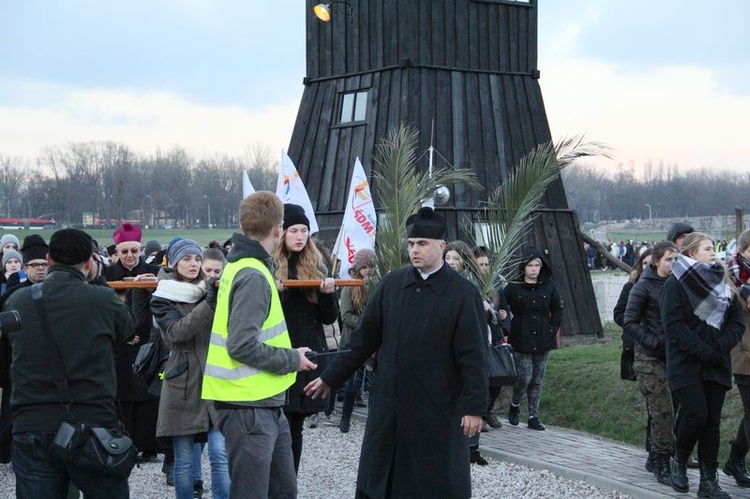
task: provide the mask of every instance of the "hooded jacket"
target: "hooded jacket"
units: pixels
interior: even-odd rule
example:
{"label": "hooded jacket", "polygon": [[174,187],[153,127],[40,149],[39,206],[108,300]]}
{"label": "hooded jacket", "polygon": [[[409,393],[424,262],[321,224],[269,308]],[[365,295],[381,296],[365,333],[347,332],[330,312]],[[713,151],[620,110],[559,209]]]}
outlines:
{"label": "hooded jacket", "polygon": [[[271,304],[271,293],[277,293],[276,289],[270,287],[264,275],[254,268],[243,268],[235,274],[229,293],[229,320],[227,342],[227,351],[233,359],[246,365],[277,374],[285,374],[296,371],[300,363],[299,353],[296,349],[270,347],[259,340],[257,333],[259,329],[254,330],[246,325],[261,326],[268,315]],[[263,262],[272,270],[272,258],[258,241],[250,239],[243,234],[235,233],[232,238],[233,247],[227,258],[228,262],[236,262],[245,258],[254,258]],[[284,391],[273,396],[262,400],[227,403],[216,401],[215,408],[220,409],[243,407],[283,407],[288,392]]]}
{"label": "hooded jacket", "polygon": [[[551,269],[541,253],[536,250],[532,250],[525,255],[520,264],[515,278],[505,287],[504,292],[512,317],[509,342],[517,353],[542,353],[557,348],[556,335],[562,319],[562,302],[552,279]],[[540,259],[542,265],[537,282],[532,284],[524,281],[524,267],[534,259]]]}

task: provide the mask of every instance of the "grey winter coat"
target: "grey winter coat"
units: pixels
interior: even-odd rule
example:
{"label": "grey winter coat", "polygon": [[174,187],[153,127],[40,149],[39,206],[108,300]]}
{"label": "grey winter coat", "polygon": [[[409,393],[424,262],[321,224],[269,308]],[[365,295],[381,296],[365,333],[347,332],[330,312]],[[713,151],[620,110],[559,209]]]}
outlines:
{"label": "grey winter coat", "polygon": [[[165,366],[160,400],[156,436],[160,437],[201,434],[207,432],[212,424],[217,421],[217,415],[212,402],[201,399],[202,382],[213,321],[214,310],[206,300],[202,299],[195,303],[183,303],[155,296],[151,300],[151,308],[154,318],[161,331],[161,337],[170,351],[170,356]],[[160,272],[160,280],[175,280],[174,273]],[[197,284],[199,279],[192,283]]]}

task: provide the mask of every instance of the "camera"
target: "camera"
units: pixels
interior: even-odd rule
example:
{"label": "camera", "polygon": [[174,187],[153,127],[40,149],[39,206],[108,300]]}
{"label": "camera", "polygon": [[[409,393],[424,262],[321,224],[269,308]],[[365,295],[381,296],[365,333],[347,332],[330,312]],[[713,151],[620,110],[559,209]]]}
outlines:
{"label": "camera", "polygon": [[19,312],[16,310],[8,310],[10,311],[0,312],[0,334],[5,333],[13,332],[19,330],[21,327],[21,320]]}

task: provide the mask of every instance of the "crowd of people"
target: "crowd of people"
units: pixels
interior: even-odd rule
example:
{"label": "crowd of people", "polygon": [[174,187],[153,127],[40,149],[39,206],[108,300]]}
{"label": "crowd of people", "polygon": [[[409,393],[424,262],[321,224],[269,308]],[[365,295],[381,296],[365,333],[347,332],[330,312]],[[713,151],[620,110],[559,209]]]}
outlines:
{"label": "crowd of people", "polygon": [[[2,237],[2,311],[20,311],[19,330],[0,333],[0,378],[3,400],[0,416],[0,461],[13,463],[18,497],[120,497],[128,497],[128,481],[79,470],[48,449],[59,425],[72,418],[105,426],[115,434],[128,434],[139,451],[139,462],[161,462],[164,476],[178,498],[199,497],[203,494],[202,455],[208,446],[211,497],[295,497],[305,421],[320,413],[332,415],[337,390],[343,403],[338,429],[347,434],[354,405],[365,406],[361,391],[369,384],[369,412],[357,483],[357,497],[470,496],[470,463],[487,464],[479,452],[479,432],[503,426],[492,408],[501,388],[488,385],[487,356],[489,345],[512,341],[520,374],[508,412],[510,424],[517,424],[522,400],[528,403],[528,428],[543,431],[538,406],[547,355],[555,346],[562,308],[543,254],[530,251],[503,292],[499,284],[484,296],[482,283],[489,278],[491,253],[484,247],[472,248],[459,241],[446,244],[446,221],[426,207],[408,219],[407,226],[410,265],[386,275],[375,289],[369,283],[377,268],[376,254],[366,248],[355,253],[350,274],[363,285],[336,288],[327,249],[309,234],[310,224],[301,206],[283,204],[272,193],[260,192],[247,197],[240,206],[240,231],[222,245],[215,241],[203,248],[195,241],[176,236],[164,246],[153,240],[145,242],[139,226],[124,222],[113,232],[111,246],[103,247],[78,228],[56,231],[48,244],[36,233],[20,241],[10,233]],[[60,380],[49,369],[49,350],[38,346],[49,333],[59,347],[73,402],[63,405],[56,388]],[[133,367],[145,347],[164,352],[157,376],[147,379]],[[46,323],[27,317],[35,304],[30,288],[36,284],[51,317]],[[309,356],[330,353],[324,328],[341,330],[337,356]],[[284,286],[296,280],[313,280],[315,287]],[[110,282],[133,282],[129,289],[112,290]]]}
{"label": "crowd of people", "polygon": [[[257,192],[241,202],[239,231],[223,244],[213,241],[205,249],[192,240],[176,236],[166,245],[144,239],[140,227],[125,222],[114,231],[112,247],[103,248],[80,229],[56,231],[48,243],[36,233],[20,241],[9,233],[0,239],[4,269],[0,308],[19,313],[20,325],[0,333],[0,461],[13,463],[18,497],[64,497],[83,492],[85,497],[128,497],[128,480],[87,474],[48,450],[60,423],[75,417],[132,437],[142,463],[161,460],[164,476],[178,498],[199,497],[203,494],[202,454],[208,446],[211,497],[295,497],[305,424],[318,414],[332,415],[337,392],[343,402],[338,427],[347,434],[354,405],[365,405],[360,390],[369,384],[368,417],[358,470],[357,497],[471,497],[470,466],[488,464],[479,451],[480,433],[503,425],[493,408],[501,390],[488,382],[488,348],[508,342],[518,371],[507,408],[507,422],[518,426],[523,410],[529,431],[544,431],[539,405],[549,353],[558,347],[563,305],[544,252],[528,247],[508,276],[490,275],[492,252],[457,241],[446,243],[446,222],[429,208],[421,209],[406,222],[409,264],[382,277],[375,288],[369,284],[377,268],[376,254],[366,248],[355,253],[350,274],[363,284],[337,289],[327,248],[310,235],[310,223],[301,207],[283,203],[271,192]],[[701,497],[726,497],[717,480],[720,415],[733,372],[746,410],[723,470],[744,487],[750,487],[750,476],[745,469],[750,417],[750,335],[744,331],[750,289],[750,230],[742,234],[727,270],[717,261],[714,240],[681,224],[670,231],[669,240],[644,247],[633,260],[634,269],[615,310],[615,319],[623,328],[622,379],[637,380],[649,411],[646,467],[658,481],[682,493],[689,489],[686,471],[697,443]],[[51,350],[42,346],[50,334],[61,355],[72,402],[60,403],[59,380],[49,368]],[[164,352],[157,376],[147,380],[132,367],[146,345]],[[341,330],[337,352],[330,352],[325,331]],[[132,289],[115,291],[108,284],[114,281],[134,282]],[[37,312],[40,296],[51,320],[41,321]],[[294,286],[294,281],[311,281],[313,286]]]}
{"label": "crowd of people", "polygon": [[[690,225],[679,223],[670,227],[666,240],[644,250],[635,262],[630,278],[623,288],[614,312],[614,319],[623,329],[622,380],[636,380],[645,399],[648,415],[646,445],[648,456],[645,467],[659,482],[681,493],[689,492],[688,466],[700,467],[699,497],[722,498],[731,497],[720,487],[717,474],[720,439],[720,420],[726,394],[732,387],[732,373],[742,398],[745,413],[722,471],[734,478],[739,487],[750,487],[750,476],[745,467],[748,444],[746,426],[750,420],[750,395],[747,389],[750,336],[746,324],[750,286],[746,284],[750,273],[750,231],[743,232],[738,239],[737,252],[725,266],[717,256],[716,242],[708,235],[695,231]],[[697,461],[691,456],[697,444]]]}
{"label": "crowd of people", "polygon": [[[636,262],[643,257],[644,253],[652,249],[657,242],[652,240],[639,241],[633,240],[626,240],[614,241],[608,240],[600,242],[601,246],[616,259],[631,267],[635,266]],[[587,263],[590,270],[614,270],[618,267],[611,259],[607,259],[602,251],[594,245],[584,242],[584,249],[587,259]],[[725,239],[715,241],[715,247],[717,254],[723,255],[726,250],[730,248],[730,242]],[[692,227],[686,223],[679,222],[673,224],[670,228],[671,231],[679,232]],[[668,233],[665,240],[674,240],[674,234]],[[725,259],[729,259],[733,255],[726,255]]]}

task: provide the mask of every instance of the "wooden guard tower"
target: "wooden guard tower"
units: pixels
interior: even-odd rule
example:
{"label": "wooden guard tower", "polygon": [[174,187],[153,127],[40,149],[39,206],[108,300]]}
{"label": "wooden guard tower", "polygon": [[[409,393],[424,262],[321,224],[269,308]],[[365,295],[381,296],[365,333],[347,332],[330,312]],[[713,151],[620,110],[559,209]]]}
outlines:
{"label": "wooden guard tower", "polygon": [[[472,169],[484,190],[449,185],[451,201],[437,208],[448,220],[450,237],[468,238],[463,232],[466,222],[481,222],[481,207],[487,196],[534,146],[551,139],[539,82],[537,63],[537,0],[352,0],[330,3],[331,21],[322,23],[312,12],[317,1],[306,0],[307,74],[303,81],[305,86],[288,153],[296,165],[314,205],[324,239],[333,239],[339,229],[355,157],[359,156],[368,175],[376,145],[392,127],[407,123],[420,131],[420,151],[427,151],[431,143],[439,154],[436,165]],[[602,329],[583,248],[579,238],[577,215],[569,209],[562,182],[557,181],[547,190],[545,206],[528,241],[547,253],[565,305],[562,335],[599,335]],[[419,161],[419,168],[428,168],[427,154]]]}

